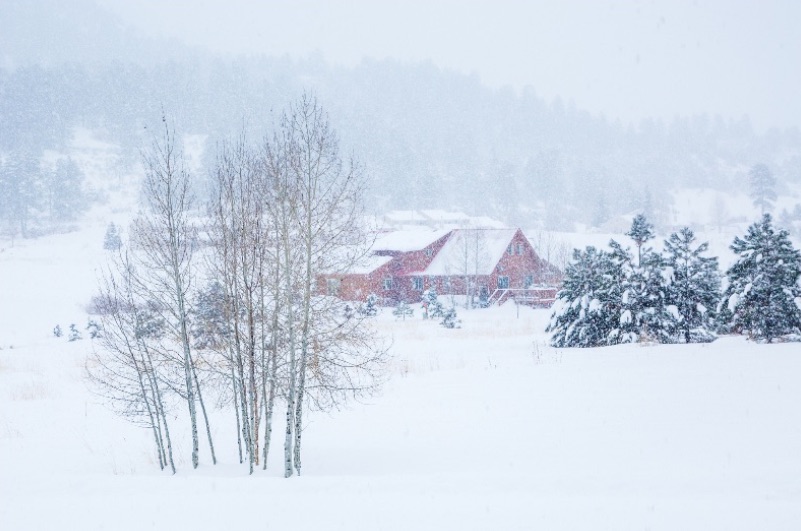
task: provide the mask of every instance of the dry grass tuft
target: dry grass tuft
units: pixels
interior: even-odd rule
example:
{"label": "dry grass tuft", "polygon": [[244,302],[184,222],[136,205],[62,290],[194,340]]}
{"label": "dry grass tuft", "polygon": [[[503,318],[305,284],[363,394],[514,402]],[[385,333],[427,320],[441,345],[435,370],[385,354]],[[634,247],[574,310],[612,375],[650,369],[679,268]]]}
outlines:
{"label": "dry grass tuft", "polygon": [[11,391],[11,400],[18,401],[28,401],[41,400],[49,398],[52,396],[50,391],[42,382],[28,382],[19,385]]}
{"label": "dry grass tuft", "polygon": [[17,439],[22,437],[22,433],[8,422],[0,423],[0,439]]}

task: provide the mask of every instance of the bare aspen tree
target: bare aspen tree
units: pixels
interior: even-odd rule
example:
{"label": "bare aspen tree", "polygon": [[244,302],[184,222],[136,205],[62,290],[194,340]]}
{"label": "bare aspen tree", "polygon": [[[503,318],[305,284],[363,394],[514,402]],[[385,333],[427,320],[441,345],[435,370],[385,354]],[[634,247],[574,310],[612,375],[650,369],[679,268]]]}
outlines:
{"label": "bare aspen tree", "polygon": [[[288,139],[288,167],[296,195],[290,209],[297,231],[300,268],[299,273],[299,352],[290,352],[290,372],[298,371],[296,376],[290,375],[290,391],[295,412],[287,415],[287,446],[293,446],[291,458],[295,472],[300,474],[304,403],[307,392],[307,377],[311,371],[320,371],[324,353],[335,350],[334,329],[325,322],[336,312],[342,310],[339,301],[315,294],[317,276],[323,273],[345,272],[366,254],[367,250],[362,201],[364,183],[359,166],[353,160],[343,161],[339,152],[338,140],[315,96],[304,94],[284,115],[282,127]],[[288,450],[285,474],[291,475],[292,471],[288,467]],[[316,323],[326,323],[320,329],[316,329]],[[290,431],[294,436],[294,440],[289,440]]]}
{"label": "bare aspen tree", "polygon": [[[212,246],[209,274],[224,286],[223,304],[229,330],[224,340],[216,346],[230,376],[239,441],[244,443],[251,474],[261,460],[266,469],[272,431],[272,419],[276,397],[292,387],[279,382],[279,370],[292,357],[285,331],[294,337],[294,313],[282,311],[288,307],[284,301],[292,299],[297,275],[294,229],[291,203],[295,197],[289,190],[291,176],[285,169],[285,148],[277,136],[260,150],[249,149],[243,134],[236,142],[224,145],[220,153],[214,175],[215,193],[211,206],[212,224],[210,235]],[[260,427],[264,424],[263,444],[260,449]]]}
{"label": "bare aspen tree", "polygon": [[[274,281],[273,301],[276,309],[274,324],[276,329],[280,318],[282,330],[281,344],[283,353],[285,372],[282,394],[286,403],[284,442],[284,477],[293,475],[293,434],[297,395],[297,368],[298,364],[296,331],[298,316],[297,302],[299,290],[297,272],[302,265],[298,262],[298,230],[296,226],[298,187],[291,170],[294,146],[292,131],[285,116],[280,127],[264,144],[262,158],[267,185],[266,190],[269,195],[270,215],[273,236],[272,241],[273,252],[271,261]],[[275,334],[271,347],[276,352],[278,345]],[[267,403],[267,411],[271,418],[271,404]],[[265,435],[265,444],[269,446],[269,439]]]}
{"label": "bare aspen tree", "polygon": [[[256,149],[249,147],[244,136],[222,147],[216,164],[208,230],[210,246],[204,252],[207,268],[199,273],[193,265],[194,230],[190,222],[189,176],[166,120],[163,137],[144,156],[146,175],[144,193],[146,207],[132,226],[133,253],[130,298],[122,307],[147,308],[147,312],[123,313],[128,318],[158,321],[157,334],[132,334],[131,347],[116,339],[116,350],[128,364],[123,366],[126,403],[133,404],[152,430],[161,466],[173,461],[161,388],[186,400],[191,426],[193,467],[199,465],[199,418],[202,414],[213,462],[217,462],[204,400],[204,389],[219,404],[233,405],[240,462],[247,458],[250,473],[267,467],[275,408],[285,404],[284,477],[301,474],[304,413],[310,408],[329,409],[375,390],[386,350],[378,347],[365,319],[345,311],[345,302],[316,290],[319,276],[347,272],[365,257],[370,247],[362,213],[363,174],[356,162],[341,159],[337,139],[315,97],[304,96],[283,115],[279,127]],[[205,277],[206,289],[194,289],[199,277]]]}
{"label": "bare aspen tree", "polygon": [[[269,356],[265,360],[265,368],[263,372],[263,386],[270,388],[263,391],[265,418],[265,428],[262,466],[266,469],[271,440],[273,416],[276,398],[280,393],[286,401],[286,427],[292,426],[295,403],[295,304],[295,256],[296,240],[292,214],[296,208],[294,204],[296,193],[288,167],[290,148],[291,144],[286,130],[280,128],[270,139],[265,139],[260,152],[261,172],[264,178],[264,191],[268,217],[267,254],[267,266],[265,270],[265,285],[271,301],[271,332],[269,344]],[[286,431],[285,436],[284,477],[291,475],[291,456],[288,452],[292,432]],[[284,368],[283,384],[279,384],[279,366]]]}
{"label": "bare aspen tree", "polygon": [[195,469],[199,463],[199,448],[197,404],[201,404],[212,460],[217,463],[207,415],[192,354],[192,348],[189,335],[189,294],[193,281],[192,260],[194,231],[188,219],[192,203],[189,187],[190,176],[184,165],[182,154],[176,143],[174,132],[163,117],[164,133],[161,140],[154,140],[149,151],[142,153],[145,170],[144,193],[145,208],[133,224],[132,235],[137,259],[141,264],[140,289],[150,294],[166,312],[169,318],[168,324],[178,348],[175,358],[183,373],[183,383],[182,394],[186,400],[190,418],[192,439],[192,464]]}
{"label": "bare aspen tree", "polygon": [[571,248],[567,242],[557,237],[552,231],[537,231],[536,240],[534,246],[538,256],[542,262],[538,277],[534,281],[541,285],[552,286],[559,282],[560,272],[565,270],[570,260]]}
{"label": "bare aspen tree", "polygon": [[147,344],[159,335],[160,324],[146,310],[142,301],[138,300],[134,292],[134,270],[127,253],[121,252],[114,269],[104,273],[100,281],[100,292],[97,299],[103,333],[100,337],[101,351],[94,355],[87,367],[90,378],[101,392],[111,403],[121,407],[123,415],[135,418],[145,413],[146,424],[153,432],[160,468],[170,467],[174,474],[175,470],[168,420],[164,403],[154,350]]}
{"label": "bare aspen tree", "polygon": [[459,269],[463,276],[466,297],[465,306],[468,309],[475,307],[475,299],[478,289],[476,282],[480,275],[484,274],[483,268],[487,265],[489,258],[487,247],[485,232],[481,229],[458,230],[457,236],[460,240],[457,245],[460,250],[460,258]]}
{"label": "bare aspen tree", "polygon": [[227,358],[232,376],[232,383],[237,403],[237,421],[242,420],[241,429],[249,460],[250,473],[258,465],[261,453],[259,447],[260,425],[265,407],[264,395],[268,392],[267,380],[274,381],[267,375],[272,357],[266,351],[272,327],[267,324],[270,318],[266,311],[265,290],[267,259],[267,218],[265,214],[265,187],[262,169],[247,146],[243,135],[237,143],[223,147],[215,173],[215,198],[212,207],[213,220],[212,239],[214,252],[213,275],[221,280],[225,288],[226,315],[230,318],[231,331],[226,342]]}

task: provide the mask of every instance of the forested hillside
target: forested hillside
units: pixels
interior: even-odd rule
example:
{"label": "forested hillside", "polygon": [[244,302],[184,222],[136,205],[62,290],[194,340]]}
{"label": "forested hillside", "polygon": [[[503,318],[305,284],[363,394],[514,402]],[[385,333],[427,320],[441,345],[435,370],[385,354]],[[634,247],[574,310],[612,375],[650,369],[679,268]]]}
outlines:
{"label": "forested hillside", "polygon": [[[0,154],[9,161],[21,150],[34,157],[46,149],[63,150],[75,127],[88,128],[122,147],[124,165],[137,163],[139,150],[164,111],[184,134],[205,135],[207,160],[214,157],[216,144],[245,130],[256,138],[277,122],[276,112],[307,89],[319,96],[340,136],[344,151],[358,154],[370,174],[370,202],[376,208],[443,207],[496,216],[511,224],[560,229],[577,222],[597,227],[616,214],[643,210],[658,224],[670,205],[666,191],[687,187],[707,187],[726,191],[747,189],[747,170],[757,163],[765,163],[777,178],[779,194],[801,180],[801,133],[796,129],[755,131],[747,117],[733,121],[710,115],[679,116],[668,122],[650,119],[627,125],[585,112],[566,101],[546,101],[533,90],[489,89],[477,78],[423,63],[366,60],[354,68],[332,66],[316,55],[302,60],[260,56],[228,58],[171,43],[144,39],[113,25],[101,9],[93,7],[82,18],[94,16],[113,38],[94,35],[109,47],[102,52],[82,45],[81,24],[65,24],[41,46],[72,49],[72,55],[54,54],[45,62],[19,39],[7,50],[0,67]],[[26,10],[18,8],[17,34],[24,25]],[[51,16],[69,16],[55,9]]]}

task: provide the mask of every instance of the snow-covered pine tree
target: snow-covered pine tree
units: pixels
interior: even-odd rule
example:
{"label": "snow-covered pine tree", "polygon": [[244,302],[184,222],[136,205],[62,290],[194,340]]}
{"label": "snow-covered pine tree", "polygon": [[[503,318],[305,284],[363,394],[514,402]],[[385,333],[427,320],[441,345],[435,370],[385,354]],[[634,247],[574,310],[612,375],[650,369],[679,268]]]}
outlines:
{"label": "snow-covered pine tree", "polygon": [[454,305],[443,311],[442,321],[439,323],[446,328],[452,329],[455,328],[461,328],[461,320],[458,319],[456,310]]}
{"label": "snow-covered pine tree", "polygon": [[764,214],[761,220],[751,225],[743,238],[736,237],[730,247],[739,257],[726,273],[729,284],[720,303],[731,311],[731,328],[747,333],[754,339],[770,342],[785,334],[798,333],[801,326],[801,287],[798,282],[801,275],[801,253],[793,247],[786,230],[774,228],[770,214]]}
{"label": "snow-covered pine tree", "polygon": [[83,184],[84,175],[77,164],[70,158],[60,158],[56,163],[56,167],[47,178],[49,179],[46,193],[49,213],[52,220],[57,221],[73,220],[87,207],[87,201],[83,189]]}
{"label": "snow-covered pine tree", "polygon": [[427,318],[431,318],[431,319],[444,317],[444,309],[442,304],[438,299],[437,291],[433,288],[430,288],[422,293],[423,304],[426,309]]}
{"label": "snow-covered pine tree", "polygon": [[655,237],[653,226],[646,218],[643,214],[637,214],[633,220],[631,228],[626,234],[628,236],[634,241],[638,251],[638,266],[642,259],[642,249],[644,244]]}
{"label": "snow-covered pine tree", "polygon": [[203,350],[208,349],[220,349],[232,332],[229,320],[226,315],[226,294],[224,286],[218,281],[212,280],[207,283],[205,287],[198,290],[194,296],[194,304],[192,308],[192,315],[190,333],[194,341],[195,348]]}
{"label": "snow-covered pine tree", "polygon": [[631,237],[638,249],[638,260],[636,266],[625,250],[615,241],[610,242],[612,253],[621,263],[625,276],[623,295],[623,311],[621,315],[621,335],[620,342],[630,342],[647,340],[670,343],[674,334],[673,325],[675,320],[668,310],[666,301],[667,281],[665,274],[665,265],[661,255],[645,244],[654,237],[653,227],[643,215],[637,215],[633,221],[630,231],[625,233]]}
{"label": "snow-covered pine tree", "polygon": [[371,293],[367,298],[366,302],[358,307],[357,311],[361,316],[366,317],[373,317],[377,315],[378,311],[378,299],[377,295]]}
{"label": "snow-covered pine tree", "polygon": [[17,235],[27,239],[29,226],[39,205],[38,180],[40,171],[39,164],[39,157],[29,150],[10,154],[0,168],[0,221],[4,221],[4,228],[13,242]]}
{"label": "snow-covered pine tree", "polygon": [[400,301],[393,311],[393,315],[397,318],[405,320],[407,316],[408,317],[413,316],[413,310],[405,301]]}
{"label": "snow-covered pine tree", "polygon": [[622,274],[621,264],[610,253],[588,246],[584,251],[574,250],[572,262],[566,268],[562,286],[558,293],[551,319],[546,331],[551,333],[551,344],[555,347],[592,347],[614,344],[619,333]]}
{"label": "snow-covered pine tree", "polygon": [[86,329],[89,334],[90,339],[96,339],[101,337],[102,331],[102,326],[96,321],[92,319],[89,319],[87,324]]}
{"label": "snow-covered pine tree", "polygon": [[717,257],[702,256],[708,251],[708,243],[703,243],[694,247],[695,236],[692,230],[686,227],[673,234],[665,242],[665,263],[672,275],[672,280],[666,287],[667,303],[670,314],[674,319],[673,327],[677,335],[677,340],[685,343],[708,342],[715,338],[714,330],[717,304],[720,299],[721,283]]}
{"label": "snow-covered pine tree", "polygon": [[620,303],[616,306],[616,314],[609,317],[614,320],[615,326],[610,332],[608,344],[631,343],[639,341],[641,334],[641,322],[640,315],[642,311],[641,296],[642,282],[637,272],[637,267],[628,248],[623,248],[621,244],[614,240],[610,240],[609,245],[611,249],[609,254],[610,258],[617,268],[616,287]]}
{"label": "snow-covered pine tree", "polygon": [[104,238],[104,244],[103,246],[105,250],[117,251],[121,248],[122,242],[119,230],[117,226],[112,222],[110,222],[107,228]]}
{"label": "snow-covered pine tree", "polygon": [[675,335],[675,318],[668,308],[667,296],[668,286],[664,261],[661,255],[650,248],[644,248],[641,252],[640,264],[631,270],[631,274],[627,277],[627,292],[624,291],[624,299],[628,299],[628,307],[631,311],[639,341],[656,341],[660,343],[672,343]]}
{"label": "snow-covered pine tree", "polygon": [[72,342],[78,340],[82,339],[82,336],[80,332],[74,323],[72,324],[71,324],[69,328],[69,332],[68,341]]}
{"label": "snow-covered pine tree", "polygon": [[767,165],[760,163],[754,165],[749,171],[749,184],[754,206],[760,208],[761,214],[764,214],[773,207],[773,203],[777,197],[774,189],[775,185],[775,178]]}

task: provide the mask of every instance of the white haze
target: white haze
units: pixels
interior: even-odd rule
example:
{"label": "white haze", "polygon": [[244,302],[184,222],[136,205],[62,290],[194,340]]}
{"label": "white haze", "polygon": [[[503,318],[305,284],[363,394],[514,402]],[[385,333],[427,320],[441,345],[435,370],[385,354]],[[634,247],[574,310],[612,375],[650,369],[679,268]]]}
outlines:
{"label": "white haze", "polygon": [[343,157],[353,153],[367,170],[366,208],[382,216],[393,210],[445,209],[492,217],[524,230],[542,258],[563,265],[572,247],[624,242],[634,213],[648,213],[661,237],[689,225],[726,269],[735,260],[728,247],[760,213],[748,193],[748,170],[765,163],[776,177],[775,217],[801,242],[801,136],[799,3],[789,2],[614,2],[406,1],[0,0],[0,529],[328,529],[371,530],[602,529],[801,529],[801,359],[797,343],[760,344],[732,335],[709,344],[631,345],[586,349],[552,348],[545,330],[550,311],[512,305],[458,312],[463,328],[446,330],[414,304],[414,318],[399,320],[385,307],[375,319],[377,334],[392,345],[382,392],[339,411],[309,413],[304,434],[304,478],[281,479],[281,424],[276,418],[269,469],[253,479],[238,461],[233,414],[216,406],[211,413],[221,464],[190,469],[190,423],[176,397],[169,417],[180,474],[173,479],[158,474],[152,433],[119,417],[86,384],[86,366],[101,349],[97,339],[67,340],[72,328],[86,332],[99,275],[112,254],[102,248],[111,221],[127,236],[140,199],[141,154],[165,115],[181,136],[200,202],[220,144],[245,130],[253,142],[271,129],[282,109],[306,90],[318,96],[338,133]]}
{"label": "white haze", "polygon": [[436,65],[475,75],[491,87],[531,87],[548,101],[558,97],[594,114],[635,123],[648,116],[663,119],[705,113],[738,120],[747,114],[757,128],[801,126],[800,79],[797,66],[801,61],[801,32],[797,32],[801,4],[794,2],[666,1],[644,2],[596,1],[536,2],[516,1],[370,1],[331,2],[320,0],[254,2],[246,0],[209,1],[99,0],[100,4],[149,35],[169,37],[225,54],[260,53],[300,57],[317,54],[336,64],[354,66],[364,58],[394,58],[405,61],[429,60]]}
{"label": "white haze", "polygon": [[305,90],[318,95],[341,139],[343,152],[355,153],[370,174],[367,203],[378,214],[394,209],[436,208],[491,216],[513,226],[565,230],[621,232],[621,220],[643,211],[665,232],[680,225],[675,193],[701,187],[716,206],[718,228],[752,219],[757,212],[730,194],[748,194],[748,169],[762,162],[776,175],[778,200],[772,212],[801,235],[801,110],[797,99],[800,38],[792,27],[800,9],[791,4],[669,3],[575,3],[403,2],[174,2],[103,0],[1,0],[0,5],[0,154],[9,168],[25,155],[40,159],[46,150],[69,156],[68,144],[81,127],[120,149],[124,160],[115,171],[124,172],[135,164],[149,128],[165,112],[183,133],[201,138],[198,180],[204,180],[217,143],[236,134],[245,123],[255,138],[269,128],[278,112]]}

